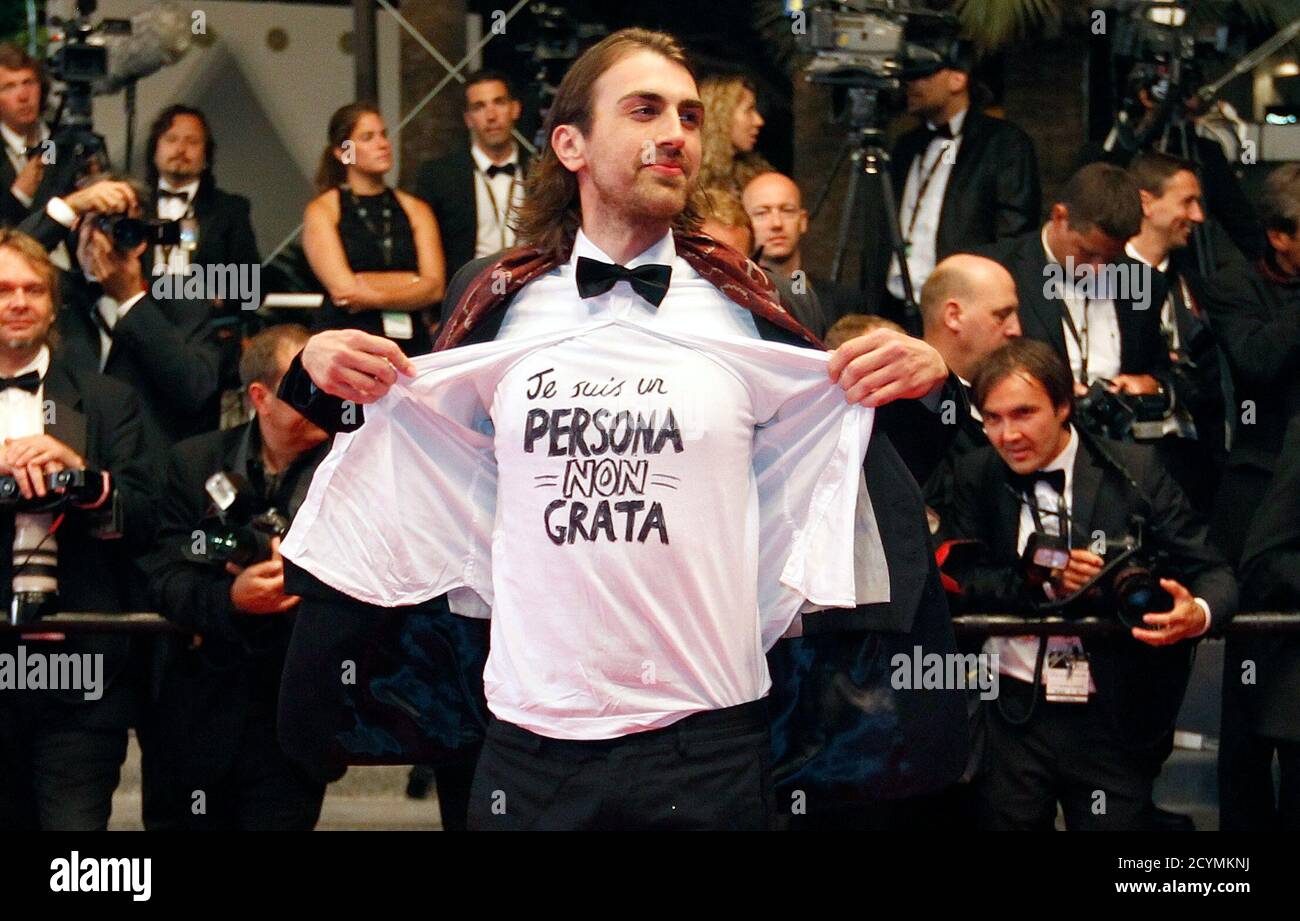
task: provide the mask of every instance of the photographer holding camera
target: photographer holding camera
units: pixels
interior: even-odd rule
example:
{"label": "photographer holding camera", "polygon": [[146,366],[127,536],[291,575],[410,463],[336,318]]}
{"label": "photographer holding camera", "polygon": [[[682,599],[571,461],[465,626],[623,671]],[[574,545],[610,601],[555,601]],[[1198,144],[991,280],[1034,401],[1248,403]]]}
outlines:
{"label": "photographer holding camera", "polygon": [[149,191],[136,180],[110,176],[79,189],[78,207],[87,209],[76,217],[76,254],[79,270],[64,274],[63,291],[67,307],[58,320],[64,358],[76,368],[100,372],[132,386],[142,398],[147,432],[157,445],[171,445],[180,439],[218,427],[221,354],[212,326],[208,300],[155,298],[149,290],[141,258],[151,245],[151,225],[140,217],[149,211]]}
{"label": "photographer holding camera", "polygon": [[[11,229],[0,232],[0,494],[0,589],[0,601],[12,621],[36,623],[43,614],[60,611],[120,612],[136,605],[130,557],[153,528],[141,415],[135,394],[123,385],[72,366],[50,345],[59,302],[55,268],[39,243]],[[105,829],[139,699],[127,668],[130,640],[126,634],[42,634],[36,626],[32,634],[0,634],[0,652],[19,659],[44,654],[100,663],[88,676],[82,668],[80,687],[8,688],[0,692],[0,828],[78,830]]]}
{"label": "photographer holding camera", "polygon": [[[1072,380],[1067,365],[1046,344],[1021,338],[994,352],[976,371],[971,387],[991,445],[971,454],[957,473],[953,501],[944,518],[944,538],[980,541],[985,557],[953,572],[967,609],[1030,613],[1071,598],[1066,614],[1084,611],[1123,618],[1131,635],[1082,639],[1072,636],[993,638],[986,645],[1002,677],[998,705],[988,708],[986,753],[976,784],[982,826],[992,829],[1052,829],[1058,798],[1070,829],[1138,829],[1152,824],[1152,783],[1171,747],[1173,725],[1187,681],[1194,640],[1233,617],[1238,589],[1230,567],[1206,542],[1206,529],[1150,448],[1095,439],[1072,425]],[[1135,537],[1142,550],[1124,557]]]}
{"label": "photographer holding camera", "polygon": [[[312,780],[282,752],[276,738],[276,715],[281,673],[299,598],[286,594],[278,538],[304,498],[315,467],[327,451],[326,434],[275,395],[280,378],[310,335],[301,325],[277,325],[253,337],[241,357],[240,376],[257,417],[231,430],[209,433],[184,441],[171,452],[164,483],[159,530],[154,550],[142,563],[149,575],[152,595],[162,614],[196,637],[192,643],[171,644],[161,671],[158,734],[159,767],[152,801],[161,807],[147,820],[150,828],[312,829],[319,814],[325,786]],[[240,493],[233,504],[212,482],[216,474]],[[215,522],[209,510],[223,505],[224,518]],[[203,810],[195,809],[195,791],[203,791]]]}

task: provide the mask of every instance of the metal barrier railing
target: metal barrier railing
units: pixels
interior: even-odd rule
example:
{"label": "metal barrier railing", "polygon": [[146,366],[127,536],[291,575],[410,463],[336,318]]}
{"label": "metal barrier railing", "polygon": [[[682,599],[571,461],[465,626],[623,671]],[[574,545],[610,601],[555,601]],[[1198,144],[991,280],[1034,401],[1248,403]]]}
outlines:
{"label": "metal barrier railing", "polygon": [[[1091,617],[1072,619],[1057,617],[1022,617],[1004,614],[965,614],[952,617],[955,630],[959,635],[1055,635],[1098,636],[1125,634],[1129,631],[1116,619]],[[0,621],[0,633],[182,633],[181,629],[156,613],[142,612],[116,614],[69,612],[46,617],[33,624],[16,627]],[[1236,615],[1224,632],[1228,634],[1300,633],[1300,611],[1292,612],[1243,612]]]}

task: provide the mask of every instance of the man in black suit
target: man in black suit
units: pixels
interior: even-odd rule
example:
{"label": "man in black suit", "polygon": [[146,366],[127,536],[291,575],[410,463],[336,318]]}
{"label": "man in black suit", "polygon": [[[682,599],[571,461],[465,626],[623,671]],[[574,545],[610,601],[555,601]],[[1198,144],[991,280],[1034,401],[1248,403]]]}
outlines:
{"label": "man in black suit", "polygon": [[[1037,226],[1041,218],[1041,192],[1036,156],[1030,136],[1013,123],[987,115],[972,105],[971,70],[974,62],[968,45],[958,41],[936,71],[906,82],[907,111],[923,123],[899,138],[892,153],[891,171],[899,212],[899,220],[914,292],[919,292],[936,264],[946,256],[1021,235]],[[919,333],[919,317],[906,317],[901,269],[897,260],[884,249],[889,237],[879,234],[880,260],[865,290],[886,289],[880,312]]]}
{"label": "man in black suit", "polygon": [[861,294],[826,277],[813,275],[804,268],[800,243],[808,228],[808,215],[802,205],[801,192],[795,181],[780,173],[768,172],[757,176],[749,182],[743,191],[742,202],[754,229],[754,243],[758,248],[758,260],[765,269],[790,281],[796,290],[811,289],[822,306],[824,315],[819,326],[804,323],[821,337],[841,317],[850,313],[860,313]]}
{"label": "man in black suit", "polygon": [[[1116,602],[1108,596],[1090,597],[1090,587],[1120,540],[1134,531],[1135,516],[1141,516],[1143,544],[1165,553],[1159,585],[1173,599],[1168,609],[1145,613],[1129,635],[1083,640],[1073,636],[990,639],[985,652],[995,656],[1001,678],[998,705],[989,708],[987,750],[977,783],[982,825],[990,829],[1052,829],[1059,799],[1069,829],[1140,829],[1151,824],[1151,785],[1171,747],[1173,724],[1187,682],[1194,639],[1228,622],[1236,609],[1237,587],[1229,565],[1206,542],[1206,528],[1148,447],[1094,439],[1071,424],[1073,384],[1066,364],[1044,344],[1021,337],[992,354],[975,373],[973,390],[991,445],[970,455],[957,474],[953,502],[944,521],[945,538],[980,540],[987,556],[960,573],[961,597],[968,609],[1031,612],[1050,599],[1071,599],[1102,615],[1116,616]],[[1066,559],[1051,569],[1028,566],[1022,559],[1034,534],[1066,540]]]}
{"label": "man in black suit", "polygon": [[[1233,635],[1228,641],[1223,672],[1223,704],[1219,758],[1220,828],[1226,831],[1300,831],[1300,638],[1290,633]],[[1297,610],[1300,601],[1300,415],[1293,415],[1287,427],[1275,473],[1247,535],[1241,566],[1243,606],[1267,610]],[[1280,766],[1281,785],[1275,788],[1272,768],[1275,754]]]}
{"label": "man in black suit", "polygon": [[[148,287],[141,258],[148,244],[141,242],[128,250],[116,242],[100,221],[101,214],[79,222],[76,254],[79,270],[63,275],[64,309],[59,317],[60,355],[72,366],[87,372],[100,372],[134,387],[142,399],[146,428],[152,442],[163,448],[185,437],[217,428],[221,354],[213,333],[207,300],[154,298]],[[136,187],[136,200],[148,210],[148,191]],[[139,207],[127,213],[139,216]]]}
{"label": "man in black suit", "polygon": [[[51,498],[41,478],[59,470],[84,470],[85,486],[72,490],[63,503],[7,505],[0,513],[0,600],[8,612],[17,592],[19,609],[114,612],[136,609],[130,556],[146,543],[153,528],[144,432],[136,395],[125,385],[74,367],[52,351],[50,338],[57,308],[56,271],[40,244],[12,230],[0,230],[0,427],[6,441],[0,455],[0,474],[17,479],[24,499]],[[89,830],[106,828],[131,726],[140,702],[128,668],[130,639],[124,635],[30,633],[0,635],[0,651],[7,659],[69,656],[88,663],[79,687],[0,689],[0,826],[8,829]]]}
{"label": "man in black suit", "polygon": [[1137,185],[1123,169],[1097,162],[1081,169],[1065,184],[1043,227],[978,251],[1002,263],[1015,279],[1020,303],[1020,322],[1023,336],[1047,343],[1069,366],[1075,382],[1075,396],[1081,396],[1094,381],[1103,381],[1112,392],[1134,395],[1169,393],[1169,352],[1159,327],[1159,309],[1152,309],[1149,272],[1123,261],[1124,244],[1141,229],[1142,211]]}
{"label": "man in black suit", "polygon": [[1152,307],[1159,306],[1160,328],[1169,352],[1174,399],[1171,409],[1152,436],[1141,440],[1154,445],[1161,459],[1196,508],[1208,508],[1213,499],[1226,453],[1225,386],[1228,371],[1205,309],[1204,284],[1188,244],[1193,232],[1205,219],[1201,201],[1201,186],[1193,163],[1156,152],[1139,154],[1127,168],[1139,187],[1143,213],[1142,228],[1124,247],[1128,257],[1152,275]]}
{"label": "man in black suit", "polygon": [[433,208],[441,236],[448,279],[470,260],[504,250],[515,243],[510,217],[522,199],[524,174],[529,166],[529,153],[513,137],[513,129],[521,114],[521,104],[514,96],[508,79],[498,72],[483,70],[469,76],[464,85],[465,101],[464,122],[470,134],[470,144],[420,166],[413,191]]}
{"label": "man in black suit", "polygon": [[[1016,286],[1009,273],[996,261],[968,254],[956,254],[941,261],[922,288],[920,298],[925,341],[936,349],[959,380],[969,398],[971,381],[980,363],[1009,340],[1021,334]],[[924,484],[927,505],[941,517],[943,510],[951,501],[956,470],[966,455],[988,444],[978,410],[971,404],[968,412],[958,414],[955,406],[948,410],[948,421],[956,427],[957,433],[944,459]]]}
{"label": "man in black suit", "polygon": [[50,198],[70,191],[80,169],[69,149],[55,138],[41,118],[48,81],[41,63],[13,44],[0,42],[0,136],[3,140],[4,156],[0,156],[0,226],[16,226],[30,213],[41,210]]}
{"label": "man in black suit", "polygon": [[[276,715],[281,673],[299,598],[286,594],[277,537],[270,538],[266,556],[243,564],[212,562],[193,552],[194,533],[214,508],[204,484],[217,472],[242,478],[251,515],[274,509],[290,521],[304,498],[315,467],[327,450],[325,433],[274,396],[280,377],[310,334],[303,326],[278,324],[252,338],[241,359],[240,370],[256,419],[239,427],[186,440],[172,449],[162,490],[159,529],[152,554],[143,562],[157,608],[194,639],[170,645],[160,677],[158,743],[160,757],[158,812],[150,829],[167,827],[266,830],[311,830],[318,818],[325,787],[288,759],[276,740]],[[203,809],[195,809],[195,791],[203,791]]]}
{"label": "man in black suit", "polygon": [[1247,531],[1266,490],[1281,447],[1284,429],[1300,388],[1300,164],[1290,163],[1275,168],[1267,178],[1260,203],[1268,244],[1264,257],[1251,264],[1230,265],[1206,281],[1205,304],[1230,368],[1234,392],[1232,444],[1214,506],[1212,533],[1216,543],[1231,561],[1239,560]]}

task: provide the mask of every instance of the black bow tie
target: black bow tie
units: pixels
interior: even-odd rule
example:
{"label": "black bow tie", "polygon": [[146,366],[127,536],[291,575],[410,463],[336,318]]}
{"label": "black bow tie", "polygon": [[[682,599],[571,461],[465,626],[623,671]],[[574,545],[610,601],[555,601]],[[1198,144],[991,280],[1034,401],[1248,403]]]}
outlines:
{"label": "black bow tie", "polygon": [[949,122],[938,126],[926,126],[927,139],[927,144],[935,139],[954,139]]}
{"label": "black bow tie", "polygon": [[156,198],[160,201],[166,198],[177,198],[188,203],[190,197],[188,192],[182,191],[177,191],[166,189],[160,187],[157,192]]}
{"label": "black bow tie", "polygon": [[633,269],[580,256],[577,262],[576,280],[580,297],[585,299],[606,293],[620,280],[627,280],[635,292],[657,308],[665,297],[671,276],[671,266],[659,264],[646,264]]}
{"label": "black bow tie", "polygon": [[1066,475],[1064,470],[1045,471],[1041,470],[1025,474],[1009,473],[1008,480],[1011,486],[1020,494],[1033,496],[1037,482],[1041,481],[1045,482],[1054,489],[1057,494],[1064,495]]}
{"label": "black bow tie", "polygon": [[486,170],[486,176],[490,179],[501,172],[513,176],[516,172],[516,164],[512,162],[500,165],[492,164]]}
{"label": "black bow tie", "polygon": [[38,392],[41,382],[41,375],[35,371],[31,371],[12,378],[0,377],[0,392],[12,388],[21,389],[33,394]]}

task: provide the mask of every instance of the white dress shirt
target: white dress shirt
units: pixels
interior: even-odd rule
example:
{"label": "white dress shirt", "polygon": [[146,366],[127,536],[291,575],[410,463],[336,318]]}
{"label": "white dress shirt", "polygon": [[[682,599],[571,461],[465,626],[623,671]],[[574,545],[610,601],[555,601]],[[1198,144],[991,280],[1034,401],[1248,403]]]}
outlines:
{"label": "white dress shirt", "polygon": [[[33,371],[39,374],[42,382],[34,394],[13,386],[0,391],[0,441],[43,434],[45,430],[44,397],[44,378],[49,369],[50,355],[49,349],[43,346],[37,356],[12,377],[18,377]],[[53,521],[53,513],[15,513],[15,541],[17,546],[41,546],[39,559],[29,551],[20,551],[19,561],[31,556],[33,562],[43,563],[57,556],[57,542],[53,536],[46,536]],[[25,591],[52,591],[57,583],[50,584],[48,577],[27,575],[16,577],[14,589]],[[11,548],[0,551],[11,554]]]}
{"label": "white dress shirt", "polygon": [[524,187],[517,145],[503,165],[507,163],[515,165],[515,174],[498,173],[489,179],[486,172],[494,161],[475,144],[471,144],[471,156],[475,164],[474,179],[477,234],[474,254],[476,258],[492,254],[512,246],[515,240],[515,234],[509,223],[514,211],[523,203]]}
{"label": "white dress shirt", "polygon": [[[200,180],[196,179],[189,183],[181,186],[175,186],[160,177],[159,188],[183,193],[187,196],[184,200],[170,196],[157,198],[157,217],[162,220],[175,221],[180,220],[190,213],[200,185]],[[180,244],[166,247],[160,245],[155,247],[153,269],[155,275],[165,272],[179,274],[185,274],[188,270],[191,254]]]}
{"label": "white dress shirt", "polygon": [[[911,164],[904,184],[900,214],[900,225],[907,250],[907,262],[914,292],[918,297],[921,288],[935,268],[937,237],[946,188],[962,142],[961,130],[968,110],[964,110],[950,119],[949,126],[953,139],[935,137]],[[901,300],[905,294],[897,255],[891,258],[887,287],[893,296]],[[918,196],[924,183],[924,195],[918,202]],[[936,127],[927,122],[927,127]]]}
{"label": "white dress shirt", "polygon": [[[1100,378],[1112,379],[1121,372],[1121,334],[1113,299],[1090,297],[1067,277],[1064,282],[1064,291],[1056,295],[1063,298],[1078,335],[1077,340],[1062,317],[1061,324],[1073,380],[1089,384]],[[1041,232],[1042,247],[1049,263],[1062,264],[1048,243],[1045,224]],[[1083,374],[1083,357],[1085,344],[1087,357],[1086,380]]]}
{"label": "white dress shirt", "polygon": [[[1161,328],[1171,348],[1177,350],[1180,346],[1180,342],[1174,293],[1170,290],[1161,306]],[[1168,272],[1170,260],[1167,255],[1159,265],[1153,266],[1133,245],[1132,240],[1125,244],[1125,252],[1129,257],[1162,273]],[[1177,279],[1184,304],[1192,304],[1192,299],[1184,278],[1180,275]]]}
{"label": "white dress shirt", "polygon": [[[447,592],[457,613],[491,615],[490,653],[483,677],[489,709],[499,718],[552,738],[602,739],[665,726],[689,714],[741,704],[765,696],[770,685],[764,653],[805,611],[887,599],[889,580],[873,512],[861,516],[862,466],[875,413],[847,402],[826,377],[827,353],[762,341],[750,316],[676,258],[670,234],[628,264],[672,264],[670,291],[657,311],[621,282],[598,297],[580,299],[573,274],[579,254],[612,262],[580,233],[570,262],[525,286],[510,305],[497,340],[416,358],[417,373],[367,409],[366,425],[335,440],[281,549],[285,556],[339,590],[377,605],[411,604]],[[873,550],[858,558],[863,528],[872,532]]]}

